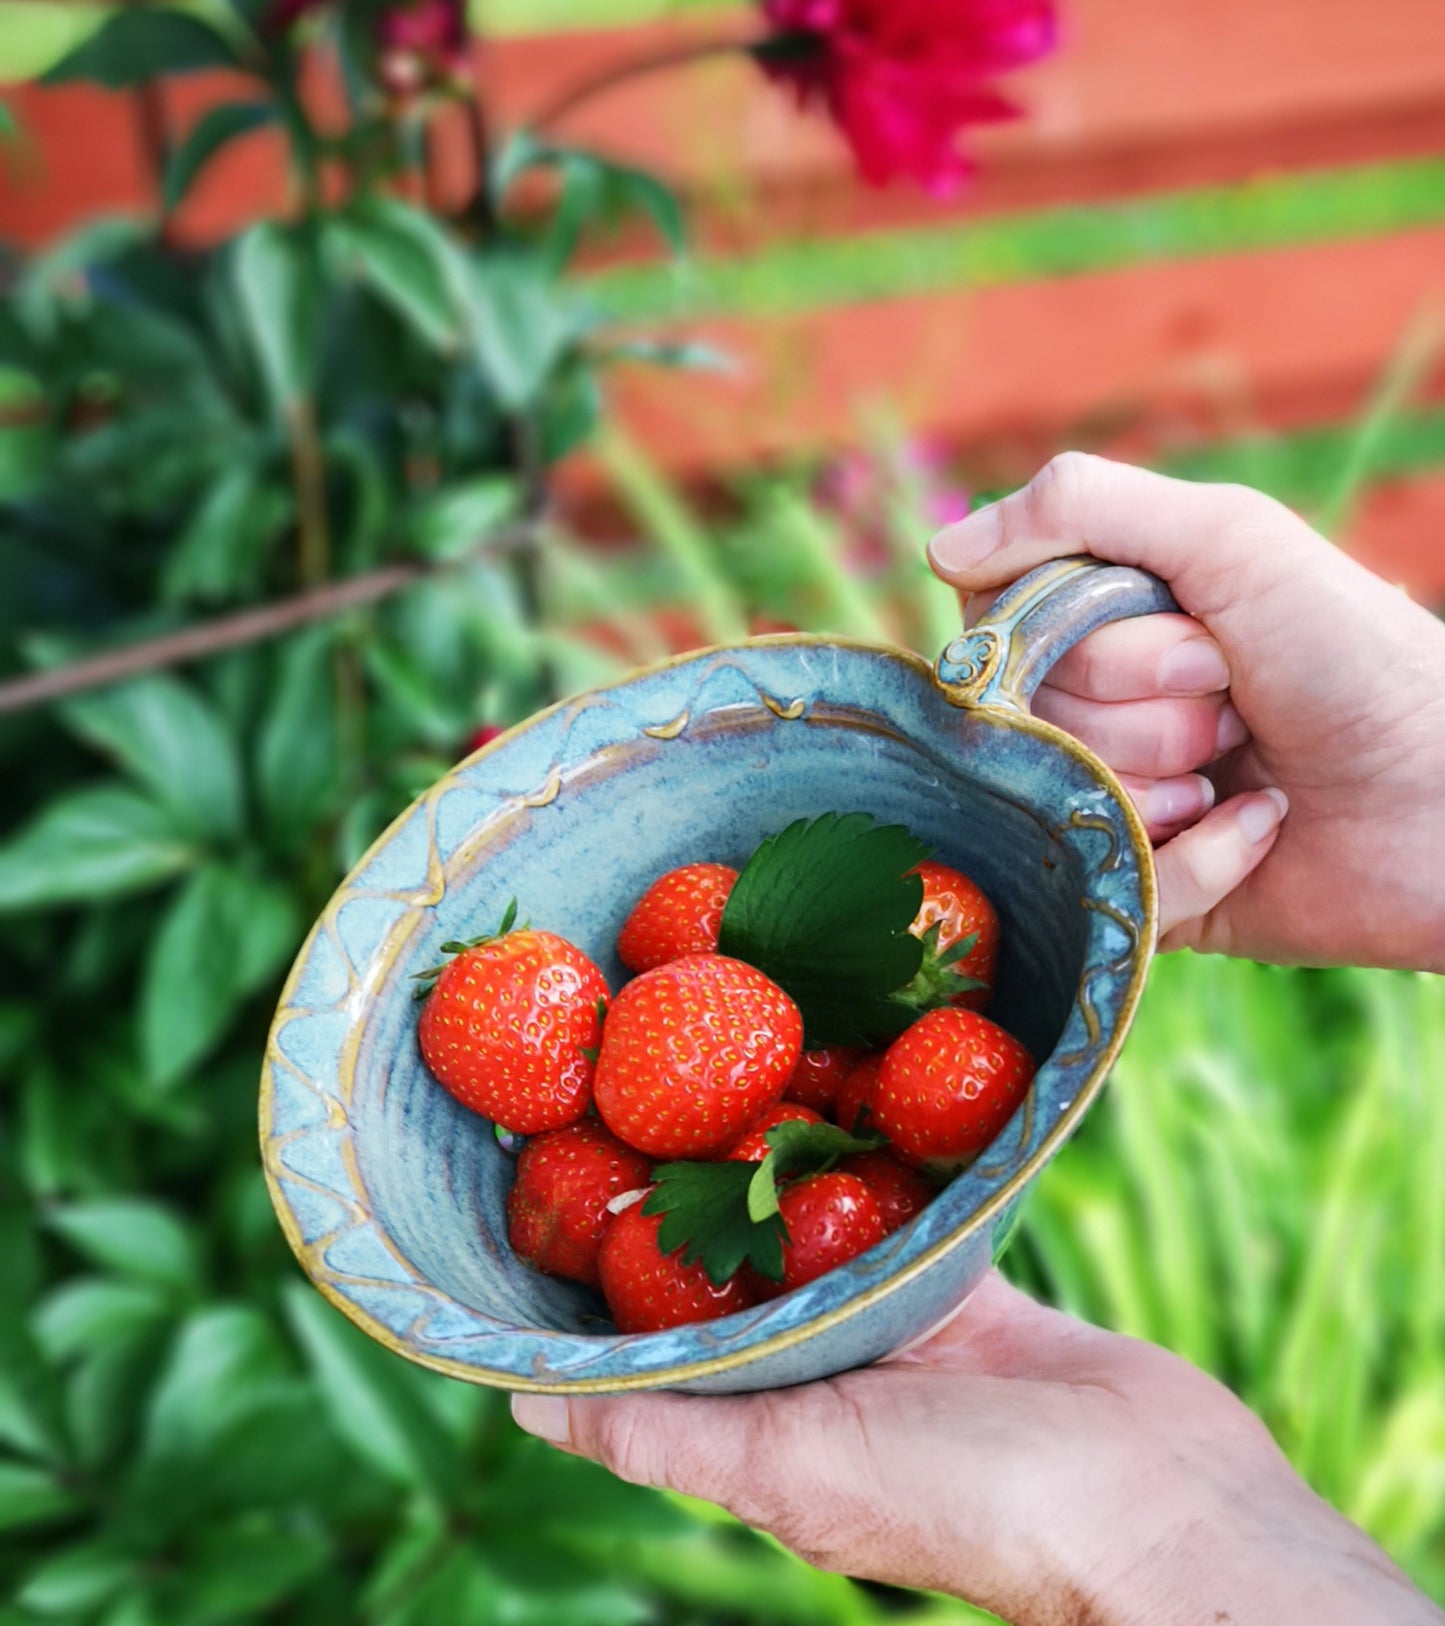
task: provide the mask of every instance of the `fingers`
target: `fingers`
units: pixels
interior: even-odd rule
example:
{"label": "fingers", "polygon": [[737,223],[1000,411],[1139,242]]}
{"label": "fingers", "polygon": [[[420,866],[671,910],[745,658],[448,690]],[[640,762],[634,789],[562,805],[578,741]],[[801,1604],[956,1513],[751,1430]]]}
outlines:
{"label": "fingers", "polygon": [[[938,533],[929,546],[930,563],[943,580],[970,593],[998,588],[1045,561],[1080,552],[1153,570],[1171,584],[1181,605],[1194,614],[1207,614],[1248,593],[1261,569],[1277,577],[1281,568],[1280,549],[1304,544],[1311,534],[1301,521],[1263,495],[1239,487],[1182,481],[1071,451],[1053,459],[1027,486]],[[1260,548],[1263,532],[1271,536],[1271,548]]]}
{"label": "fingers", "polygon": [[1120,702],[1159,697],[1196,697],[1222,692],[1229,687],[1230,669],[1222,649],[1197,621],[1188,616],[1159,614],[1107,625],[1071,649],[1048,671],[1048,686],[1097,701]]}
{"label": "fingers", "polygon": [[1120,774],[1120,781],[1140,812],[1151,841],[1157,845],[1175,835],[1184,827],[1195,823],[1215,804],[1216,792],[1213,782],[1202,773],[1190,773],[1179,777],[1155,780]]}
{"label": "fingers", "polygon": [[1156,699],[1111,703],[1096,702],[1047,686],[1039,690],[1032,703],[1032,712],[1076,737],[1119,772],[1153,780],[1189,774],[1243,743],[1249,734],[1238,713],[1222,694],[1194,699]]}
{"label": "fingers", "polygon": [[1275,841],[1289,804],[1283,792],[1273,788],[1235,797],[1215,809],[1192,828],[1180,834],[1158,849],[1156,859],[1160,906],[1160,947],[1166,949],[1189,946],[1198,940],[1202,919],[1236,889],[1265,858]]}

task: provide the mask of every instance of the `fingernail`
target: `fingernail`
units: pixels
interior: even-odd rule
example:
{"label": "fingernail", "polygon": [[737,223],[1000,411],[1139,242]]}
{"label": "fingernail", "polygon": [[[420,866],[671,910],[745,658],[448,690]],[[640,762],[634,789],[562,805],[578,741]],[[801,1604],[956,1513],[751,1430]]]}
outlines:
{"label": "fingernail", "polygon": [[1237,815],[1238,828],[1250,845],[1261,842],[1277,829],[1288,811],[1287,796],[1278,788],[1269,788],[1244,804]]}
{"label": "fingernail", "polygon": [[568,1400],[559,1396],[524,1394],[518,1393],[511,1397],[511,1410],[514,1421],[525,1432],[552,1443],[565,1444],[570,1440]]}
{"label": "fingernail", "polygon": [[937,533],[929,543],[928,554],[933,568],[942,575],[967,572],[993,553],[999,545],[1002,535],[997,504],[991,504],[978,510],[963,520]]}
{"label": "fingernail", "polygon": [[1216,742],[1216,753],[1221,755],[1242,745],[1250,736],[1249,728],[1233,704],[1227,701],[1220,713]]}
{"label": "fingernail", "polygon": [[1206,695],[1226,689],[1230,681],[1230,669],[1219,646],[1210,638],[1191,638],[1169,651],[1161,661],[1158,675],[1161,691],[1169,695]]}
{"label": "fingernail", "polygon": [[1145,798],[1145,821],[1154,826],[1170,825],[1193,820],[1209,810],[1215,799],[1215,786],[1204,775],[1189,775],[1156,783],[1150,786]]}

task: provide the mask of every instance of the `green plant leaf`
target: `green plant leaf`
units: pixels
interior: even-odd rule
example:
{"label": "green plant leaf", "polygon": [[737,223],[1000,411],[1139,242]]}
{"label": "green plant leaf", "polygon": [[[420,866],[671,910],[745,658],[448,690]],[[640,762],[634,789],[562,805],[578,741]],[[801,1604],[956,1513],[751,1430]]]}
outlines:
{"label": "green plant leaf", "polygon": [[240,832],[243,809],[240,764],[232,737],[215,709],[196,690],[172,677],[155,674],[67,703],[62,712],[69,729],[108,756],[173,813],[179,827],[196,834],[232,838]]}
{"label": "green plant leaf", "polygon": [[82,1497],[48,1470],[0,1461],[0,1533],[47,1522],[70,1515],[83,1506]]}
{"label": "green plant leaf", "polygon": [[161,1204],[140,1198],[116,1197],[53,1207],[46,1215],[48,1226],[91,1263],[133,1279],[184,1292],[192,1290],[199,1281],[199,1262],[192,1230]]}
{"label": "green plant leaf", "polygon": [[363,1461],[391,1480],[427,1491],[445,1503],[455,1500],[461,1485],[461,1462],[455,1444],[417,1395],[416,1385],[427,1380],[356,1329],[309,1287],[293,1283],[284,1294],[285,1311],[316,1375],[321,1397],[337,1433]]}
{"label": "green plant leaf", "polygon": [[238,66],[236,58],[225,38],[195,15],[157,6],[130,7],[110,16],[95,33],[67,54],[42,77],[47,85],[87,80],[114,90],[130,88],[169,74],[182,74],[210,68]]}
{"label": "green plant leaf", "polygon": [[897,1036],[917,1016],[916,1010],[893,998],[919,971],[924,946],[909,930],[922,904],[923,882],[910,872],[931,850],[900,825],[879,825],[869,814],[827,814],[811,821],[800,820],[762,843],[741,873],[723,914],[719,950],[756,966],[788,992],[802,1012],[809,1047],[845,1045],[869,1048]]}
{"label": "green plant leaf", "polygon": [[236,299],[275,413],[283,420],[312,393],[319,350],[320,297],[312,254],[301,229],[264,222],[249,229],[233,247],[232,270]]}
{"label": "green plant leaf", "polygon": [[112,1341],[166,1319],[172,1310],[165,1294],[149,1283],[105,1277],[76,1277],[62,1283],[45,1298],[35,1312],[33,1323],[36,1340],[50,1360],[65,1361],[78,1357],[92,1347]]}
{"label": "green plant leaf", "polygon": [[655,1188],[643,1202],[643,1214],[665,1216],[657,1236],[664,1254],[681,1250],[684,1264],[701,1263],[712,1281],[721,1287],[746,1263],[773,1281],[781,1281],[786,1227],[776,1211],[755,1222],[749,1211],[749,1191],[758,1167],[750,1162],[722,1162],[710,1163],[681,1162],[661,1165],[654,1172]]}
{"label": "green plant leaf", "polygon": [[0,913],[75,903],[88,903],[150,888],[195,864],[200,854],[178,829],[171,813],[137,791],[118,785],[93,785],[68,792],[50,804],[0,849]]}
{"label": "green plant leaf", "polygon": [[417,552],[435,560],[454,560],[477,551],[497,528],[517,515],[520,495],[515,481],[506,475],[486,475],[450,484],[420,499],[402,519],[406,539]]}
{"label": "green plant leaf", "polygon": [[0,1304],[0,1444],[56,1464],[68,1460],[71,1445],[60,1384],[22,1318],[18,1303]]}
{"label": "green plant leaf", "polygon": [[170,904],[153,939],[145,967],[139,1016],[141,1056],[149,1078],[161,1086],[175,1082],[215,1047],[246,998],[278,971],[300,940],[300,924],[295,904],[286,888],[228,866],[208,864],[187,881]]}
{"label": "green plant leaf", "polygon": [[588,352],[601,362],[635,361],[680,370],[732,373],[737,371],[737,358],[714,346],[704,343],[650,338],[629,338],[590,346]]}
{"label": "green plant leaf", "polygon": [[331,1545],[324,1533],[309,1527],[267,1527],[250,1521],[212,1526],[199,1532],[188,1548],[178,1597],[185,1626],[230,1626],[233,1622],[260,1617],[319,1573],[331,1555]]}
{"label": "green plant leaf", "polygon": [[559,288],[540,258],[519,253],[479,255],[457,250],[448,261],[452,288],[465,310],[472,347],[478,364],[504,409],[513,412],[532,405],[583,329],[573,295]]}
{"label": "green plant leaf", "polygon": [[337,734],[331,632],[318,626],[289,640],[280,654],[275,685],[256,745],[256,776],[261,803],[271,833],[281,846],[291,849],[303,843],[338,792]]}
{"label": "green plant leaf", "polygon": [[463,321],[448,274],[448,259],[452,250],[436,220],[396,199],[378,195],[357,199],[326,222],[327,245],[344,266],[352,269],[427,343],[444,352],[456,352],[463,342]]}
{"label": "green plant leaf", "polygon": [[791,1178],[825,1172],[842,1156],[874,1150],[885,1144],[883,1136],[859,1137],[831,1124],[792,1121],[779,1124],[765,1134],[765,1140],[770,1150],[758,1165],[748,1191],[747,1203],[749,1216],[756,1224],[779,1212],[778,1188]]}
{"label": "green plant leaf", "polygon": [[266,1384],[286,1375],[285,1352],[269,1320],[259,1311],[249,1306],[213,1304],[198,1311],[183,1322],[149,1400],[144,1447],[147,1457],[176,1460],[200,1453],[229,1419],[248,1408]]}
{"label": "green plant leaf", "polygon": [[116,1597],[139,1578],[138,1559],[103,1537],[77,1544],[43,1561],[25,1578],[16,1595],[16,1602],[36,1615],[70,1617],[92,1611]]}
{"label": "green plant leaf", "polygon": [[163,200],[167,212],[175,211],[202,169],[225,147],[239,138],[276,122],[278,113],[270,103],[229,103],[211,109],[198,120],[171,156],[165,170]]}
{"label": "green plant leaf", "polygon": [[293,493],[267,480],[256,460],[244,457],[221,471],[206,491],[167,557],[162,576],[162,594],[167,603],[216,602],[249,595],[261,585],[270,544],[294,522],[295,508]]}

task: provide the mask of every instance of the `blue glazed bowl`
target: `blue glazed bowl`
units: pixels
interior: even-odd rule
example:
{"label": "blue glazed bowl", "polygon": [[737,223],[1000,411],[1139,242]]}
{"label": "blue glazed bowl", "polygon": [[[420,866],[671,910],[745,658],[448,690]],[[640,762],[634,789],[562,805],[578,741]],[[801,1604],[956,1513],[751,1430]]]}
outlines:
{"label": "blue glazed bowl", "polygon": [[[665,1387],[720,1393],[801,1383],[880,1358],[943,1319],[977,1285],[1030,1182],[1080,1120],[1120,1047],[1143,985],[1155,933],[1154,881],[1148,839],[1127,797],[1106,767],[1067,735],[1027,714],[1027,701],[1054,657],[1104,621],[1173,607],[1163,584],[1134,570],[1063,560],[1025,577],[931,669],[911,654],[807,636],[776,637],[691,655],[551,708],[460,764],[396,821],[341,887],[313,929],[286,984],[270,1036],[262,1079],[260,1121],[264,1169],[283,1229],[313,1284],[367,1332],[400,1355],[462,1379],[520,1390],[579,1392]],[[715,1322],[650,1335],[618,1336],[594,1294],[524,1267],[506,1243],[505,1201],[513,1166],[487,1124],[433,1082],[419,1056],[410,974],[438,960],[440,943],[485,929],[516,895],[530,919],[576,941],[620,985],[615,937],[635,898],[664,869],[703,858],[741,865],[760,840],[798,818],[859,809],[905,825],[978,880],[1000,909],[1003,942],[993,1014],[1042,1061],[1031,1090],[1001,1137],[916,1220],[855,1261],[765,1306]]]}

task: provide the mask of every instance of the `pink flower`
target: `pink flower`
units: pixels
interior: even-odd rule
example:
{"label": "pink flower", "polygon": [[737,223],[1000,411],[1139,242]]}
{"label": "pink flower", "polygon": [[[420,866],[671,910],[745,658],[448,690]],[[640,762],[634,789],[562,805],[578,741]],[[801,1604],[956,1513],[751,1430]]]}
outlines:
{"label": "pink flower", "polygon": [[428,89],[453,87],[464,80],[467,64],[467,31],[464,0],[414,0],[409,4],[396,5],[380,13],[376,22],[377,76],[384,89],[403,100]]}
{"label": "pink flower", "polygon": [[792,86],[801,106],[825,105],[847,139],[865,179],[876,185],[907,176],[934,193],[948,193],[972,168],[958,146],[966,128],[1016,116],[1018,110],[987,83],[993,76],[1038,60],[1056,42],[1055,0],[763,0],[763,10],[776,35],[758,53],[769,75]]}

